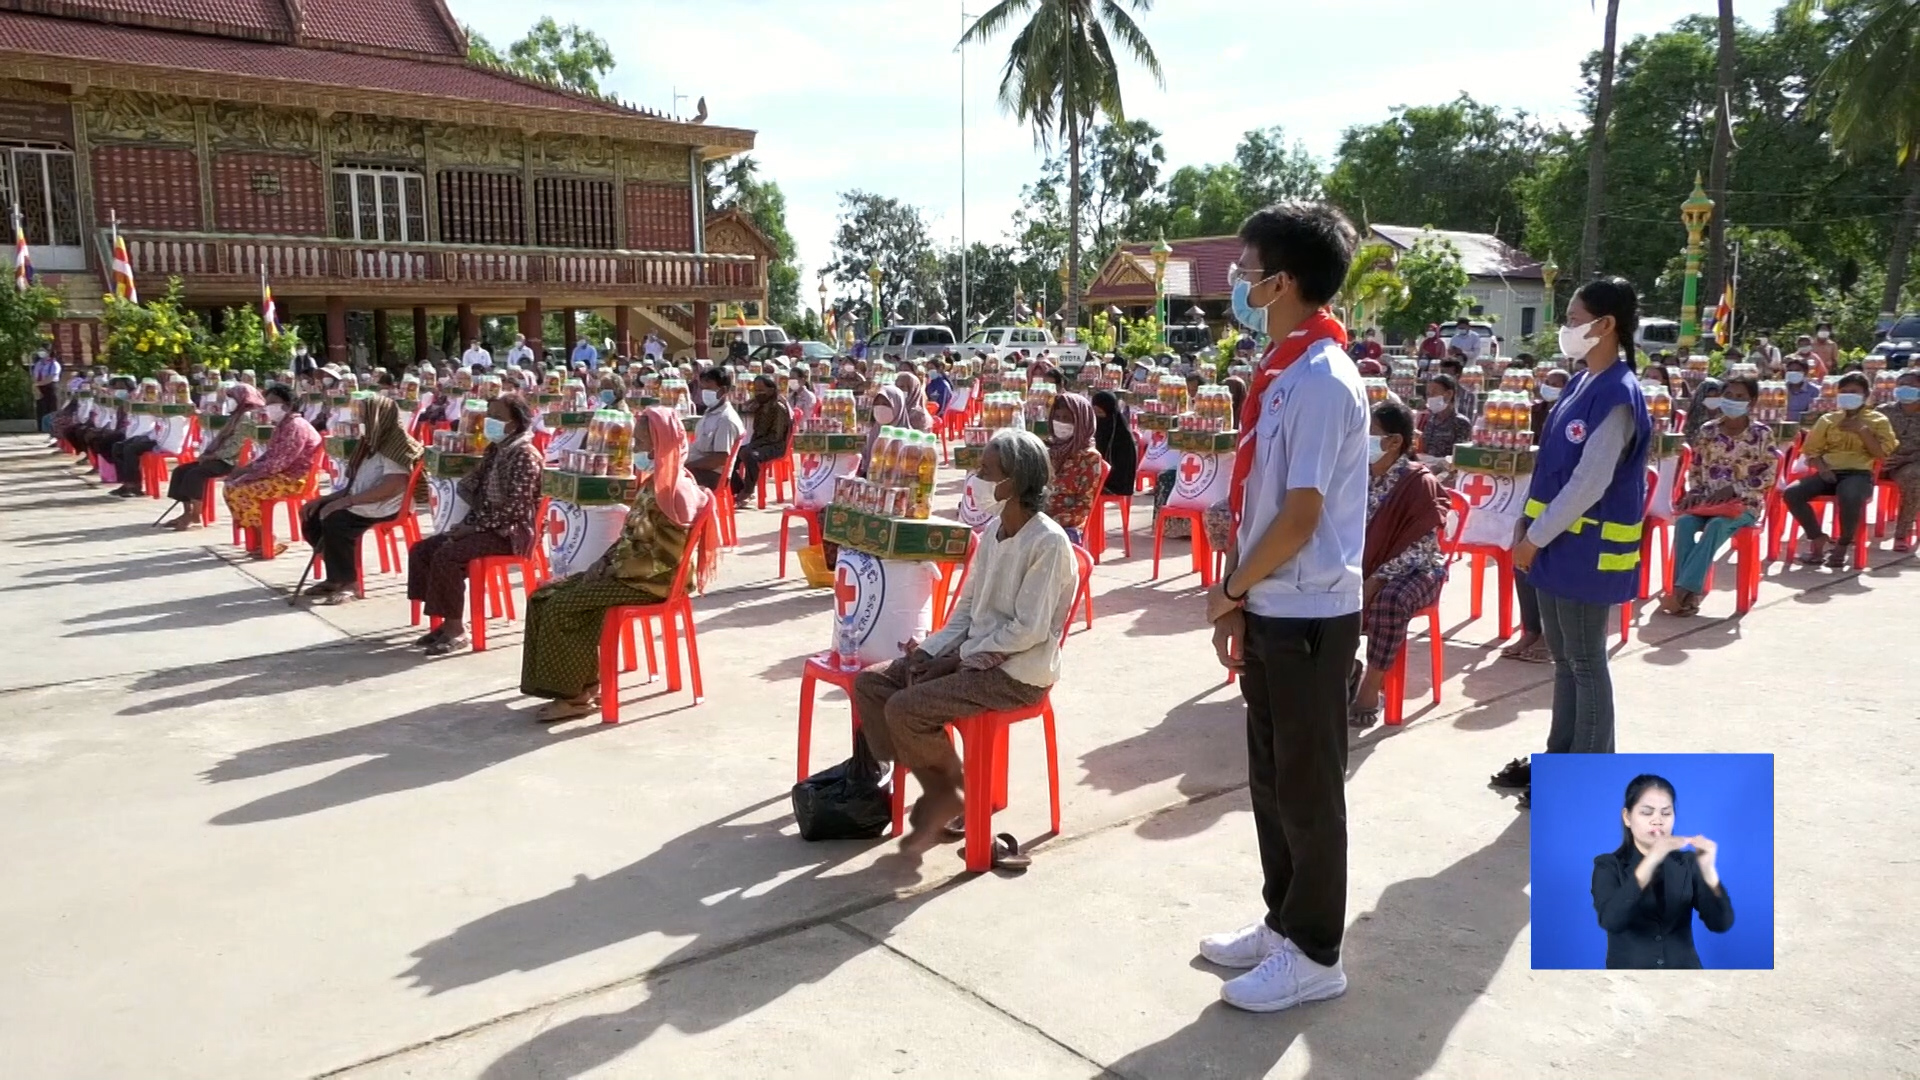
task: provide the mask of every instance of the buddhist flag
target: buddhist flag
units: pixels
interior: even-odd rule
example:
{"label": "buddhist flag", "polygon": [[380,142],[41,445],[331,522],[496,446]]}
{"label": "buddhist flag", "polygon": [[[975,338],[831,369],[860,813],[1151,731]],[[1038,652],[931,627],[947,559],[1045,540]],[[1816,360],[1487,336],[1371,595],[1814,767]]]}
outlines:
{"label": "buddhist flag", "polygon": [[267,341],[276,340],[280,335],[280,326],[277,315],[277,308],[263,267],[261,277],[261,294],[262,322]]}
{"label": "buddhist flag", "polygon": [[12,213],[16,242],[16,258],[14,272],[16,288],[24,293],[34,282],[34,274],[28,245],[23,229],[21,216],[16,206]]}
{"label": "buddhist flag", "polygon": [[1722,298],[1714,314],[1714,335],[1716,343],[1723,348],[1727,347],[1731,341],[1734,310],[1734,294],[1731,284],[1725,288]]}
{"label": "buddhist flag", "polygon": [[111,269],[114,293],[120,299],[137,304],[139,301],[130,258],[123,238],[118,235],[116,222],[113,227],[112,236],[112,265]]}

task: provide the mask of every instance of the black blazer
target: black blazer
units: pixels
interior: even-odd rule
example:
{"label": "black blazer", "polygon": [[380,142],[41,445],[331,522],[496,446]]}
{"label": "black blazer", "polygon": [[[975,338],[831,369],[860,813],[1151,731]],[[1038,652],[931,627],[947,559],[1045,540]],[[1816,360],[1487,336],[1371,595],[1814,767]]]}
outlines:
{"label": "black blazer", "polygon": [[1657,871],[1665,902],[1656,905],[1654,887],[1642,890],[1634,874],[1643,856],[1630,842],[1617,851],[1595,857],[1591,891],[1600,926],[1608,933],[1606,967],[1610,969],[1699,969],[1703,966],[1693,944],[1692,913],[1697,910],[1705,927],[1716,933],[1725,933],[1733,925],[1734,913],[1723,881],[1717,891],[1708,887],[1699,869],[1696,852],[1682,851],[1668,855]]}

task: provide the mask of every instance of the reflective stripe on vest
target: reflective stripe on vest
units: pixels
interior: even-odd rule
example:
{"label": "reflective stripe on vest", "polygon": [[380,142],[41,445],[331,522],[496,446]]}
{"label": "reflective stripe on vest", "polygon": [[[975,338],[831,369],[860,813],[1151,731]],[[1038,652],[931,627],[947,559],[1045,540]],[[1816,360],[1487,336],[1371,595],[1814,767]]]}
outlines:
{"label": "reflective stripe on vest", "polygon": [[[1589,517],[1580,517],[1566,531],[1575,535],[1581,534],[1589,525],[1598,525],[1600,538],[1603,544],[1627,545],[1631,550],[1599,554],[1596,567],[1600,571],[1629,571],[1635,569],[1641,561],[1640,545],[1644,535],[1644,521],[1627,524],[1600,521]],[[1538,520],[1547,510],[1547,504],[1540,500],[1529,498],[1522,513],[1528,518]]]}

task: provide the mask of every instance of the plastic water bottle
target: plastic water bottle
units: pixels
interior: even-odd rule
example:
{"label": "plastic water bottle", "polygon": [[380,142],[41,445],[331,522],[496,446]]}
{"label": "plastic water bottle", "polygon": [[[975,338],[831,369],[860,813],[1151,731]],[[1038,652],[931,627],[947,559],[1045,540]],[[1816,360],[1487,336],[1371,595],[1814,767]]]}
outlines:
{"label": "plastic water bottle", "polygon": [[862,667],[858,654],[858,643],[854,616],[839,619],[836,638],[836,654],[837,654],[841,671],[859,671]]}

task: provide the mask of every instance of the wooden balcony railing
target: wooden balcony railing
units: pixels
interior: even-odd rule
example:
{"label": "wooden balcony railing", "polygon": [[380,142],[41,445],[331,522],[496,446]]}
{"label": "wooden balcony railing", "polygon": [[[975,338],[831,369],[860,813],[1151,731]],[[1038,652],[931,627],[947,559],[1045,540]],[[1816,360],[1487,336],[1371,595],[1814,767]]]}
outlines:
{"label": "wooden balcony railing", "polygon": [[317,291],[460,289],[492,294],[518,290],[697,299],[752,298],[762,289],[757,261],[752,255],[517,247],[478,247],[423,243],[381,243],[339,239],[138,230],[122,230],[136,278],[153,290],[168,277],[180,276],[188,285],[257,282],[263,272],[276,290],[309,295]]}

